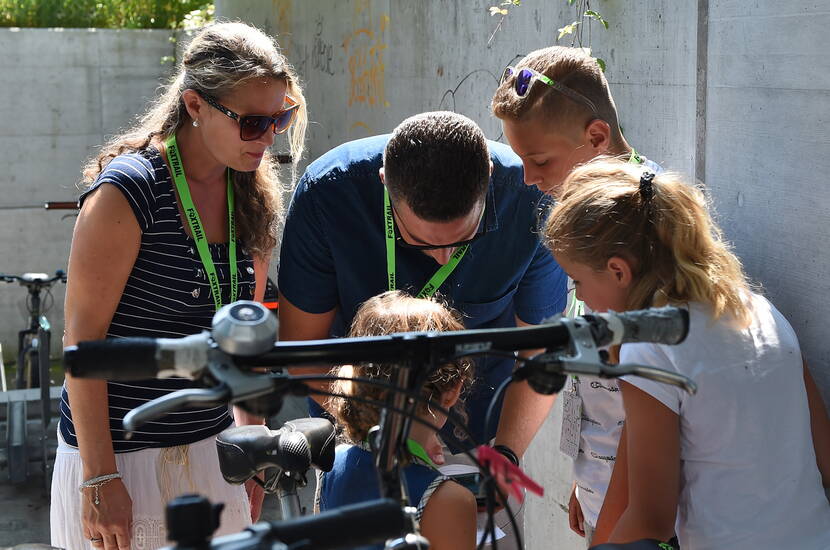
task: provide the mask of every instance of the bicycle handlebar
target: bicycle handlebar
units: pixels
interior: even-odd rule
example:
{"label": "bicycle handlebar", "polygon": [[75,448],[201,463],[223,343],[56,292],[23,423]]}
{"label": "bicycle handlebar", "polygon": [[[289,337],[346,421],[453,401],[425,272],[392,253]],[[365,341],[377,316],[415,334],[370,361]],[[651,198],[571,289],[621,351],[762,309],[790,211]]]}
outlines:
{"label": "bicycle handlebar", "polygon": [[49,210],[79,210],[79,205],[78,201],[48,201],[44,203],[44,209]]}
{"label": "bicycle handlebar", "polygon": [[[543,348],[550,351],[526,361],[514,374],[515,380],[526,379],[537,392],[547,394],[558,392],[566,374],[592,375],[611,378],[634,375],[681,387],[689,393],[697,391],[694,382],[683,376],[651,367],[632,365],[608,366],[600,360],[597,347],[614,343],[652,341],[669,344],[679,343],[685,338],[688,328],[688,312],[676,307],[619,314],[611,312],[574,319],[557,318],[541,325],[527,327],[438,332],[403,333],[386,336],[275,343],[268,352],[249,357],[224,353],[208,332],[177,339],[127,338],[82,342],[64,349],[64,368],[71,376],[122,381],[160,377],[207,378],[210,389],[183,390],[143,405],[125,415],[124,424],[128,432],[150,420],[186,406],[246,402],[269,413],[274,405],[251,401],[262,396],[297,393],[303,384],[284,374],[258,374],[242,371],[237,367],[271,367],[369,362],[392,362],[400,364],[439,363],[453,360],[460,356]],[[229,316],[221,310],[216,316],[226,322]],[[558,353],[567,347],[573,351],[568,357]],[[240,308],[231,304],[228,311]]]}
{"label": "bicycle handlebar", "polygon": [[[270,351],[254,356],[227,355],[236,365],[244,367],[276,367],[325,364],[334,365],[361,362],[392,362],[424,356],[439,360],[496,351],[510,352],[526,349],[562,349],[570,343],[569,330],[560,318],[536,326],[467,330],[448,332],[413,332],[383,336],[275,343]],[[64,367],[72,376],[126,381],[154,377],[176,376],[197,379],[208,364],[208,352],[217,347],[207,332],[178,339],[127,338],[82,342],[64,349]],[[596,346],[630,342],[650,342],[673,344],[681,343],[688,332],[688,312],[677,307],[619,313],[612,312],[585,316]],[[617,371],[600,372],[598,368],[596,374],[615,376]]]}
{"label": "bicycle handlebar", "polygon": [[66,273],[62,270],[57,270],[54,276],[50,277],[44,273],[25,273],[21,275],[0,274],[0,281],[9,283],[18,282],[22,286],[39,288],[43,288],[51,286],[57,281],[66,282]]}
{"label": "bicycle handlebar", "polygon": [[195,373],[203,369],[207,363],[210,341],[207,332],[176,339],[140,337],[120,338],[80,342],[77,346],[66,347],[64,355],[64,369],[73,376],[83,378],[97,378],[116,381],[125,381],[176,376],[193,377],[190,373]]}

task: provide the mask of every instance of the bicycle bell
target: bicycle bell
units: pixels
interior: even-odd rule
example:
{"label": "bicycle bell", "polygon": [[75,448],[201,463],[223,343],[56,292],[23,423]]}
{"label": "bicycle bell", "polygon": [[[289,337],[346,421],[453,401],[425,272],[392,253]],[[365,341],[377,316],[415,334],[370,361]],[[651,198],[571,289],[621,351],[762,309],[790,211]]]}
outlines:
{"label": "bicycle bell", "polygon": [[218,310],[212,319],[212,337],[222,351],[231,355],[244,356],[254,356],[269,351],[277,338],[278,320],[266,307],[259,303],[251,301],[241,300],[225,306]]}

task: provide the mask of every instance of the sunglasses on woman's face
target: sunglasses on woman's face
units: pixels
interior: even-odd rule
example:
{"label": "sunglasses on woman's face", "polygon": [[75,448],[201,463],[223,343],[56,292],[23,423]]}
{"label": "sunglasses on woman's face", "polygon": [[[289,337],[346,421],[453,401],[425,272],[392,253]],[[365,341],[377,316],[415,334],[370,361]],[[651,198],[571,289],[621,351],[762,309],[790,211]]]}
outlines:
{"label": "sunglasses on woman's face", "polygon": [[249,115],[241,116],[222,105],[210,96],[200,93],[199,95],[210,105],[238,122],[240,127],[240,140],[245,141],[252,141],[258,139],[272,127],[274,134],[281,134],[288,130],[293,123],[300,105],[296,100],[286,95],[283,109],[273,116],[263,115]]}
{"label": "sunglasses on woman's face", "polygon": [[588,107],[596,116],[597,112],[596,106],[588,98],[572,89],[554,81],[538,71],[529,68],[525,68],[518,70],[511,66],[505,68],[500,81],[500,85],[514,77],[514,89],[517,95],[522,98],[526,96],[534,83],[539,81],[555,89],[575,101]]}

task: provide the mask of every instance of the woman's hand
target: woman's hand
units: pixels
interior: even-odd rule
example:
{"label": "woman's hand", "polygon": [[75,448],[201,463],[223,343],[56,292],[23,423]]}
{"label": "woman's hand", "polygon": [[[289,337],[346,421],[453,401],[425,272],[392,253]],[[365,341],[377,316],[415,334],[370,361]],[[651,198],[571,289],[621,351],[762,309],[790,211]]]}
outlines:
{"label": "woman's hand", "polygon": [[576,485],[574,484],[569,500],[568,511],[570,528],[576,533],[582,537],[585,537],[584,522],[584,516],[579,502],[576,495]]}
{"label": "woman's hand", "polygon": [[82,523],[84,536],[89,540],[94,547],[106,550],[130,550],[131,545],[132,501],[121,479],[114,479],[98,488],[99,503],[95,504],[95,488],[87,488],[83,489],[82,508]]}

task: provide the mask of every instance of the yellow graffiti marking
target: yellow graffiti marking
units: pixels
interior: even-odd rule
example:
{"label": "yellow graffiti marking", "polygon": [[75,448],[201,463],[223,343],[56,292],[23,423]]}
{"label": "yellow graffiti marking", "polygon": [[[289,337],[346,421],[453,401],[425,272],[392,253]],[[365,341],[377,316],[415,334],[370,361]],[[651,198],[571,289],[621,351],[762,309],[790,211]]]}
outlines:
{"label": "yellow graffiti marking", "polygon": [[370,9],[371,0],[356,0],[354,4],[354,15],[359,15]]}
{"label": "yellow graffiti marking", "polygon": [[366,130],[367,132],[371,132],[371,129],[368,124],[362,121],[357,121],[352,124],[350,128],[350,132],[358,128],[360,128]]}
{"label": "yellow graffiti marking", "polygon": [[293,0],[273,0],[273,9],[276,14],[277,27],[276,32],[277,38],[283,54],[290,58],[291,50],[291,29]]}
{"label": "yellow graffiti marking", "polygon": [[380,16],[376,28],[365,27],[357,29],[344,39],[342,46],[348,58],[348,65],[350,77],[348,106],[352,106],[355,102],[374,107],[389,107],[385,94],[385,67],[383,55],[387,47],[385,40],[385,32],[389,25],[390,17],[385,14]]}

